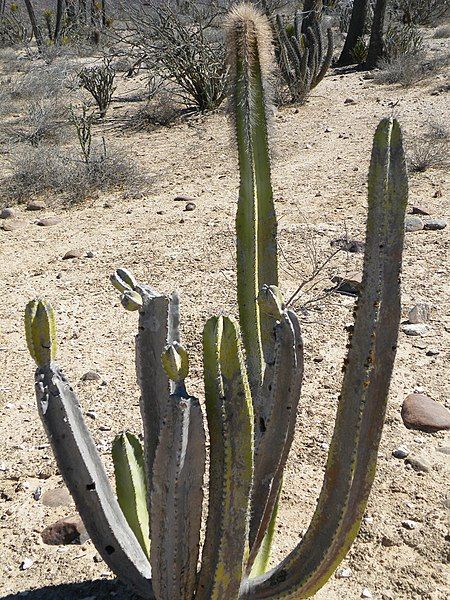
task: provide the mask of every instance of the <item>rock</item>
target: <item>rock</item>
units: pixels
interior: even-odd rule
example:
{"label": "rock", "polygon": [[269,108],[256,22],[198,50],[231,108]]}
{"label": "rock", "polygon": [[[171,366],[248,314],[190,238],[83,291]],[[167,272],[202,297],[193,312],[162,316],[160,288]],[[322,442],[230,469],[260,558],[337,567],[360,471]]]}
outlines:
{"label": "rock", "polygon": [[356,100],[353,98],[349,97],[344,100],[344,105],[351,105],[356,104]]}
{"label": "rock", "polygon": [[392,452],[392,454],[395,458],[402,459],[406,458],[409,455],[410,451],[406,446],[401,445]]}
{"label": "rock", "polygon": [[426,219],[424,223],[424,229],[427,230],[440,230],[444,229],[447,225],[447,221],[443,219]]}
{"label": "rock", "polygon": [[94,420],[95,420],[97,416],[95,412],[91,410],[87,410],[89,411],[86,411],[86,416]]}
{"label": "rock", "polygon": [[55,216],[49,216],[51,217],[46,217],[38,220],[36,223],[39,226],[46,227],[58,225],[60,222],[61,224],[61,220],[59,217]]}
{"label": "rock", "polygon": [[27,203],[26,210],[30,211],[34,211],[45,210],[47,207],[45,203],[46,202],[34,200]]}
{"label": "rock", "polygon": [[319,355],[317,357],[316,355],[313,359],[314,362],[317,363],[323,362],[324,358],[323,356]]}
{"label": "rock", "polygon": [[193,202],[195,199],[187,195],[181,194],[179,195],[177,195],[174,199],[174,201],[187,202]]}
{"label": "rock", "polygon": [[22,562],[20,566],[21,571],[22,570],[26,570],[30,568],[34,563],[34,560],[31,558],[25,558]]}
{"label": "rock", "polygon": [[355,273],[346,277],[334,276],[331,281],[336,284],[335,292],[344,294],[349,295],[358,295],[361,289],[362,277],[359,273]]}
{"label": "rock", "polygon": [[361,593],[361,598],[367,599],[371,599],[373,597],[372,594],[368,588],[363,588],[363,589]]}
{"label": "rock", "polygon": [[94,257],[94,253],[91,251],[87,251],[86,253],[86,257],[88,258],[92,258]]}
{"label": "rock", "polygon": [[57,488],[50,490],[46,491],[42,496],[41,500],[44,505],[48,507],[69,506],[73,501],[71,496],[66,487],[62,488]]}
{"label": "rock", "polygon": [[352,575],[352,571],[350,568],[346,567],[346,568],[338,568],[335,574],[336,578],[341,579],[350,578]]}
{"label": "rock", "polygon": [[104,432],[109,431],[111,431],[111,427],[107,425],[100,425],[99,428],[99,430]]}
{"label": "rock", "polygon": [[450,457],[450,446],[443,446],[435,448],[437,451],[446,455],[449,455]]}
{"label": "rock", "polygon": [[406,232],[415,232],[424,229],[424,224],[421,218],[417,216],[411,216],[407,215],[405,219],[405,228]]}
{"label": "rock", "polygon": [[84,256],[84,250],[80,249],[74,249],[66,252],[62,258],[65,260],[69,259],[80,258]]}
{"label": "rock", "polygon": [[17,216],[16,211],[12,208],[3,208],[0,213],[0,219],[9,219],[14,218]]}
{"label": "rock", "polygon": [[410,323],[402,325],[402,330],[406,335],[411,336],[420,336],[424,335],[428,332],[428,328],[427,325],[421,323],[415,324],[411,324]]}
{"label": "rock", "polygon": [[365,250],[365,244],[363,241],[344,238],[339,238],[331,241],[331,246],[338,247],[343,250],[352,253],[358,253],[363,254]]}
{"label": "rock", "polygon": [[439,403],[425,395],[419,394],[410,394],[404,400],[401,411],[401,415],[404,423],[407,428],[428,432],[434,432],[442,430],[450,430],[450,411]]}
{"label": "rock", "polygon": [[411,214],[418,215],[423,215],[427,216],[431,214],[430,210],[429,209],[422,206],[412,206],[411,209]]}
{"label": "rock", "polygon": [[426,473],[430,471],[431,469],[431,465],[424,459],[423,458],[414,456],[409,456],[411,457],[406,458],[405,463],[410,465],[416,472],[422,472]]}
{"label": "rock", "polygon": [[413,521],[408,519],[402,521],[402,525],[405,529],[412,530],[416,528],[416,523]]}
{"label": "rock", "polygon": [[419,303],[414,306],[408,313],[408,319],[411,324],[415,324],[424,323],[429,320],[431,310],[429,305],[426,303]]}
{"label": "rock", "polygon": [[426,356],[436,356],[440,354],[440,353],[439,349],[435,348],[429,348],[426,353]]}
{"label": "rock", "polygon": [[95,371],[92,370],[87,372],[81,377],[81,381],[100,381],[101,377],[99,373]]}
{"label": "rock", "polygon": [[334,131],[332,130],[334,129],[330,127],[326,127],[324,131],[327,133],[330,132]]}
{"label": "rock", "polygon": [[2,225],[2,230],[10,232],[15,231],[22,228],[25,224],[25,222],[19,220],[13,219],[7,219]]}
{"label": "rock", "polygon": [[64,518],[47,527],[41,532],[41,536],[44,543],[50,545],[81,544],[85,543],[90,538],[79,515],[72,515]]}
{"label": "rock", "polygon": [[38,501],[41,498],[42,494],[42,487],[40,486],[34,490],[33,495],[34,500]]}
{"label": "rock", "polygon": [[192,202],[188,202],[186,205],[184,210],[187,211],[191,211],[195,210],[196,206],[196,204]]}

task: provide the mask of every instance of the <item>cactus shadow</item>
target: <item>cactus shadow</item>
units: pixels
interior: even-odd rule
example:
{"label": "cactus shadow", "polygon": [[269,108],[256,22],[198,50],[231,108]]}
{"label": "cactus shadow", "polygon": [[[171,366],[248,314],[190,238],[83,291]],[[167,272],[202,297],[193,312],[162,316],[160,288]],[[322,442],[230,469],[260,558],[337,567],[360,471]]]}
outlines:
{"label": "cactus shadow", "polygon": [[117,580],[95,580],[93,581],[86,581],[81,583],[65,584],[51,586],[47,586],[37,589],[28,590],[17,593],[0,596],[0,600],[101,600],[138,600],[138,596],[129,591],[122,583]]}

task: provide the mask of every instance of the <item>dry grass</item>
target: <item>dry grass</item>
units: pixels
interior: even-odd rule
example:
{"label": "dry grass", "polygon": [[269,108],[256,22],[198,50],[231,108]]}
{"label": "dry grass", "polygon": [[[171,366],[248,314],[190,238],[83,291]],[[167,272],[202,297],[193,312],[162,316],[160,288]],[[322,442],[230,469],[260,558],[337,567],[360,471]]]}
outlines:
{"label": "dry grass", "polygon": [[380,84],[398,84],[404,87],[409,87],[436,74],[450,64],[450,56],[444,56],[432,59],[428,59],[422,51],[416,54],[405,54],[389,60],[381,60],[378,65],[379,69],[374,75],[374,81]]}

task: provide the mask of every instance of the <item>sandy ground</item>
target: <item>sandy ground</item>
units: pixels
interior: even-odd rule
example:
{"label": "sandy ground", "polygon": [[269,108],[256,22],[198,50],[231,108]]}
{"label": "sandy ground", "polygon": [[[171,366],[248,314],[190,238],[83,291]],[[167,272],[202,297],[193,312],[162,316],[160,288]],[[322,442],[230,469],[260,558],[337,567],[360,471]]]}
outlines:
{"label": "sandy ground", "polygon": [[[37,214],[18,209],[27,225],[16,232],[0,232],[0,277],[3,301],[0,305],[0,377],[1,455],[0,487],[1,597],[38,599],[130,597],[97,557],[91,541],[79,546],[53,547],[42,544],[41,529],[75,510],[74,506],[47,508],[32,495],[39,486],[45,492],[62,483],[36,411],[33,387],[33,364],[26,349],[23,328],[23,311],[26,301],[39,295],[52,302],[57,312],[59,360],[85,408],[98,416],[88,423],[111,473],[110,446],[115,433],[124,428],[140,431],[133,353],[136,315],[124,312],[107,276],[120,265],[132,269],[139,279],[167,292],[177,288],[181,295],[183,337],[192,358],[190,390],[202,397],[200,353],[202,327],[209,314],[236,313],[234,270],[234,222],[238,181],[235,155],[225,112],[189,119],[170,128],[146,132],[124,132],[107,122],[104,135],[122,145],[151,179],[142,194],[104,194],[66,211],[48,198],[49,208],[38,216],[58,214],[62,220],[58,226],[43,228],[33,224]],[[450,407],[449,377],[450,341],[450,229],[425,231],[406,234],[402,302],[404,318],[415,303],[425,301],[434,307],[428,335],[416,338],[401,333],[376,479],[362,529],[342,566],[351,568],[350,578],[332,577],[317,599],[358,599],[366,587],[375,599],[444,600],[450,596],[449,556],[449,457],[435,448],[450,445],[449,435],[420,433],[405,429],[399,411],[405,396],[418,388]],[[448,112],[448,93],[431,94],[443,82],[442,75],[409,90],[388,86],[380,86],[356,73],[341,75],[331,72],[303,108],[282,108],[273,119],[273,179],[280,229],[282,290],[288,297],[310,273],[313,249],[321,261],[331,253],[330,241],[346,234],[362,239],[366,212],[366,181],[372,136],[379,119],[392,113],[399,119],[407,137],[414,138],[430,120],[442,120]],[[301,313],[306,352],[306,373],[296,436],[287,468],[273,555],[274,563],[296,544],[312,513],[321,483],[328,442],[332,432],[347,333],[344,327],[351,321],[353,298],[334,294]],[[431,170],[410,178],[410,203],[428,207],[433,216],[450,220],[450,181],[444,170]],[[301,302],[319,297],[334,274],[361,270],[362,256],[340,253],[324,268],[315,288]],[[400,444],[406,444],[414,455],[424,457],[433,465],[429,473],[419,474],[391,455]],[[92,257],[65,261],[61,256],[76,247],[93,253]],[[184,203],[173,201],[177,193],[193,196],[197,209],[184,213]],[[98,370],[105,382],[81,382],[83,373]],[[112,121],[127,112],[128,106],[116,104]],[[415,530],[406,530],[401,524],[407,518],[416,522]],[[35,561],[29,569],[20,569],[25,558]],[[448,39],[435,42],[448,51]],[[438,348],[438,355],[427,356],[429,348]]]}

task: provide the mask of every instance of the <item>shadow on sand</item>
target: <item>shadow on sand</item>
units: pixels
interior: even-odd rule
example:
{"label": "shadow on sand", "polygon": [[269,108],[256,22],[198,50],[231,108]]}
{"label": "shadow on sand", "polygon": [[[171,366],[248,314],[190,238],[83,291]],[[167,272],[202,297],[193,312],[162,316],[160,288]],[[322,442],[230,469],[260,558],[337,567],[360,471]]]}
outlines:
{"label": "shadow on sand", "polygon": [[44,587],[39,589],[29,590],[17,593],[1,596],[0,600],[40,600],[108,600],[113,598],[115,600],[138,600],[139,597],[129,592],[125,586],[116,580],[95,580],[93,581],[86,581],[81,583],[65,584]]}

